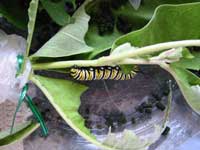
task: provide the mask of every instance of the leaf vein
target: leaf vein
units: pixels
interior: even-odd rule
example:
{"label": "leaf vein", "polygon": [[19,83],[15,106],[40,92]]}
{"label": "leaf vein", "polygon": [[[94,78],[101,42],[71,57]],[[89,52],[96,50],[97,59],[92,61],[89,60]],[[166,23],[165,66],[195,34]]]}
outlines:
{"label": "leaf vein", "polygon": [[83,44],[85,44],[85,42],[84,41],[79,39],[73,35],[70,34],[65,32],[61,32],[65,35],[68,36],[77,41]]}

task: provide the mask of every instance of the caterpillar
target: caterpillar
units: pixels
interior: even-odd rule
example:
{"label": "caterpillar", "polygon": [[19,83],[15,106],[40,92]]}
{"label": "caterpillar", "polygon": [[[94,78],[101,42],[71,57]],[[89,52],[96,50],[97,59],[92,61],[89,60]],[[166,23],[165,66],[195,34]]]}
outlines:
{"label": "caterpillar", "polygon": [[83,81],[88,80],[122,80],[127,80],[131,79],[135,76],[137,71],[138,71],[138,67],[136,66],[134,66],[133,70],[128,74],[123,73],[120,67],[118,66],[110,66],[92,67],[79,67],[75,66],[70,69],[70,74],[74,79]]}

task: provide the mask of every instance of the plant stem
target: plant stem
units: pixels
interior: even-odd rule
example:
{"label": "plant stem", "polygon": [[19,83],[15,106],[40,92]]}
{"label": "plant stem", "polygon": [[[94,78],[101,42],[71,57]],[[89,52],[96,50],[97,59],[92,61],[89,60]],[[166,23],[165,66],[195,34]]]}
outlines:
{"label": "plant stem", "polygon": [[[167,50],[173,48],[183,47],[192,46],[200,46],[200,40],[184,40],[182,41],[177,41],[162,43],[157,44],[144,47],[138,49],[134,51],[130,51],[124,52],[118,55],[103,57],[100,58],[99,61],[104,62],[110,61],[111,60],[116,62],[121,60],[125,58],[138,57],[144,55],[151,54],[157,52],[164,51],[162,50]],[[111,57],[113,58],[110,58]]]}
{"label": "plant stem", "polygon": [[158,65],[162,63],[162,61],[160,60],[154,60],[140,59],[127,58],[119,62],[119,64],[136,64],[141,65],[139,64],[144,65]]}
{"label": "plant stem", "polygon": [[[53,62],[47,63],[43,63],[33,64],[32,66],[34,70],[46,69],[50,69],[65,68],[70,67],[75,65],[80,66],[100,66],[109,65],[128,64],[158,64],[162,62],[154,62],[138,58],[139,56],[143,56],[158,52],[166,50],[173,48],[183,47],[192,46],[200,46],[200,40],[184,40],[182,41],[177,41],[162,43],[157,44],[144,47],[138,49],[134,51],[125,51],[118,54],[107,56],[105,56],[95,60],[81,60],[67,61]],[[128,58],[132,58],[133,59],[128,59]]]}
{"label": "plant stem", "polygon": [[[35,70],[46,69],[51,69],[64,68],[71,67],[75,65],[80,66],[86,66],[84,67],[91,66],[102,66],[107,65],[111,64],[109,65],[114,65],[114,64],[108,63],[107,64],[99,62],[98,60],[78,60],[74,61],[65,61],[55,62],[47,63],[33,64],[32,68]],[[143,59],[141,59],[127,58],[123,60],[117,63],[116,63],[117,65],[124,64],[152,64],[152,65],[154,64],[159,65],[160,63],[160,61],[150,61]]]}

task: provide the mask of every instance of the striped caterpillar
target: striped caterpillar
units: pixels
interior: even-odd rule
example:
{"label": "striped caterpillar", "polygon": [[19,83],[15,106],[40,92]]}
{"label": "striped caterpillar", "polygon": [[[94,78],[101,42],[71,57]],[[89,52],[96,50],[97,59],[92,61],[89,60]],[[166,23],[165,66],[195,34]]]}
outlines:
{"label": "striped caterpillar", "polygon": [[127,74],[123,73],[120,67],[118,66],[109,66],[91,67],[81,67],[73,66],[70,71],[70,75],[76,80],[86,81],[87,80],[127,80],[131,79],[135,76],[137,71],[138,71],[138,67],[136,66],[134,66],[133,70],[129,73]]}

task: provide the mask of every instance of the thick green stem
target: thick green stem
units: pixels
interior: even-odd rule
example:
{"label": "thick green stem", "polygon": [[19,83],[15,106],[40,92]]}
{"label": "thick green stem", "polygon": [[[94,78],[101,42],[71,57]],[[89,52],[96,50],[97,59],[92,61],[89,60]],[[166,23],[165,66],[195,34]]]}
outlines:
{"label": "thick green stem", "polygon": [[[75,65],[80,66],[97,66],[112,65],[111,63],[106,64],[104,63],[98,62],[98,60],[78,60],[74,61],[66,61],[54,62],[48,63],[34,64],[33,67],[34,70],[44,69],[48,69],[65,68],[70,67]],[[125,59],[115,64],[121,65],[119,64],[159,64],[159,62],[157,61],[153,61],[155,62],[151,61],[151,62],[147,60],[143,59],[138,59],[129,58]]]}
{"label": "thick green stem", "polygon": [[[99,66],[110,65],[129,64],[158,64],[161,62],[155,62],[139,59],[138,58],[138,57],[148,55],[153,53],[162,51],[167,50],[173,48],[181,47],[194,46],[200,46],[200,40],[185,40],[181,41],[177,41],[162,43],[157,44],[144,47],[138,49],[134,51],[128,51],[122,52],[119,54],[112,55],[99,58],[100,59],[92,60],[83,60],[65,61],[55,62],[45,63],[33,64],[32,66],[34,70],[49,69],[65,68],[70,67],[74,65],[81,66]],[[128,59],[128,58],[132,58],[133,59]]]}
{"label": "thick green stem", "polygon": [[[103,57],[99,59],[99,61],[104,62],[109,62],[111,60],[117,62],[125,58],[138,57],[144,55],[151,54],[157,52],[164,51],[162,50],[167,50],[173,48],[183,47],[192,46],[200,46],[200,40],[185,40],[181,41],[177,41],[162,43],[157,44],[144,47],[138,49],[134,51],[130,51],[124,52],[118,55]],[[110,58],[111,57],[113,58]]]}
{"label": "thick green stem", "polygon": [[160,60],[152,60],[142,59],[138,58],[140,59],[127,58],[119,62],[119,64],[136,64],[141,65],[139,64],[144,65],[158,65],[162,63],[162,61]]}
{"label": "thick green stem", "polygon": [[45,63],[33,64],[32,67],[34,70],[51,69],[65,68],[70,67],[75,65],[80,66],[98,66],[99,63],[97,63],[97,60],[76,60],[74,61],[63,61],[55,62]]}

